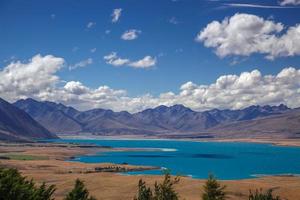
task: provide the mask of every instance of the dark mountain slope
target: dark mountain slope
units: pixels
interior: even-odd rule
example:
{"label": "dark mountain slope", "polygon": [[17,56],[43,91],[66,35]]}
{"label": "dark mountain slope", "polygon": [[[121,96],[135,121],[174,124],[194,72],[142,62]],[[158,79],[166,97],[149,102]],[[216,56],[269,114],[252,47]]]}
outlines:
{"label": "dark mountain slope", "polygon": [[23,110],[19,109],[11,104],[0,98],[0,139],[5,140],[23,140],[40,139],[44,139],[57,138],[56,135],[51,133],[37,122],[25,112]]}
{"label": "dark mountain slope", "polygon": [[81,113],[75,109],[71,107],[67,107],[62,104],[58,104],[51,102],[40,102],[29,98],[25,100],[20,100],[14,103],[14,105],[28,113],[32,117],[42,125],[50,131],[54,133],[77,133],[82,131],[81,124],[73,117]]}

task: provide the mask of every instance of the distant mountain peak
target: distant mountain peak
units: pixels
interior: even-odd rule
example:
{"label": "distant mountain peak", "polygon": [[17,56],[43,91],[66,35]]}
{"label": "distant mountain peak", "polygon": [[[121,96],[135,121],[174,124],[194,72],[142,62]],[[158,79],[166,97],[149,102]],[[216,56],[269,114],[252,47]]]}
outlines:
{"label": "distant mountain peak", "polygon": [[191,109],[181,104],[175,104],[175,105],[168,107],[171,109],[180,110],[184,110],[193,111]]}
{"label": "distant mountain peak", "polygon": [[32,98],[27,98],[25,99],[21,99],[16,102],[31,102],[38,103],[40,102]]}
{"label": "distant mountain peak", "polygon": [[169,107],[165,105],[160,105],[154,108],[150,108],[150,110],[161,110],[162,111],[168,109]]}

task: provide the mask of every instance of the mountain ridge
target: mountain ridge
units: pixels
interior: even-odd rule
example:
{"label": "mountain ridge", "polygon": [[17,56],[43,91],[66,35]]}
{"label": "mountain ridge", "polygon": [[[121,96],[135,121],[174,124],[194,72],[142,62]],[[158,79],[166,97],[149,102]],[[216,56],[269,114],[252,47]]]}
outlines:
{"label": "mountain ridge", "polygon": [[[97,135],[142,135],[153,136],[158,135],[163,136],[174,135],[195,134],[202,135],[206,133],[217,136],[218,135],[226,136],[226,132],[230,133],[243,131],[241,124],[245,125],[251,121],[256,120],[263,120],[266,125],[265,118],[272,120],[272,116],[280,116],[293,110],[282,104],[275,106],[266,105],[262,106],[257,105],[248,107],[243,109],[234,110],[224,109],[225,110],[215,109],[199,112],[193,110],[180,104],[171,106],[160,105],[158,107],[146,109],[136,113],[130,113],[126,111],[117,112],[107,109],[98,108],[85,111],[79,111],[72,107],[57,103],[47,101],[43,102],[37,101],[33,99],[22,99],[13,104],[26,112],[45,127],[54,133],[61,134],[80,134],[89,133]],[[235,129],[235,126],[229,124],[238,124],[239,130]],[[222,126],[225,131],[221,134]]]}

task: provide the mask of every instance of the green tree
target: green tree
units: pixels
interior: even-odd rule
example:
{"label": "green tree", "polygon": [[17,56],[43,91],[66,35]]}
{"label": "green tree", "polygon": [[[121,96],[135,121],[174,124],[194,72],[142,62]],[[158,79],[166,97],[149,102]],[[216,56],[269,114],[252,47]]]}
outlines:
{"label": "green tree", "polygon": [[202,196],[202,199],[205,200],[225,200],[226,198],[226,194],[225,190],[226,186],[221,186],[216,179],[211,173],[208,178],[208,179],[203,187],[204,192]]}
{"label": "green tree", "polygon": [[1,168],[0,171],[0,200],[53,200],[52,196],[55,190],[54,184],[49,187],[47,187],[44,183],[39,187],[35,186],[33,180],[28,180],[24,177],[22,176],[18,170],[14,169],[9,169]]}
{"label": "green tree", "polygon": [[134,200],[153,200],[153,195],[150,187],[147,187],[145,182],[141,179],[140,178],[138,185],[138,193],[136,197],[135,196]]}
{"label": "green tree", "polygon": [[155,183],[154,196],[154,200],[178,200],[179,198],[179,196],[177,192],[175,191],[174,187],[175,183],[176,185],[180,180],[178,176],[176,177],[172,180],[169,172],[166,172],[165,174],[164,181],[161,183]]}
{"label": "green tree", "polygon": [[36,200],[54,200],[54,198],[52,198],[52,196],[55,191],[55,186],[53,185],[49,185],[51,186],[47,187],[44,182],[36,191],[35,189],[34,198]]}
{"label": "green tree", "polygon": [[280,197],[278,196],[274,197],[272,193],[273,191],[270,189],[265,192],[262,191],[262,189],[259,190],[255,189],[257,190],[253,193],[250,189],[249,200],[280,200]]}
{"label": "green tree", "polygon": [[91,196],[89,198],[89,193],[84,184],[82,180],[76,179],[74,188],[73,188],[71,192],[69,192],[65,198],[65,200],[96,200],[95,198]]}
{"label": "green tree", "polygon": [[177,192],[175,191],[174,186],[174,185],[178,183],[180,179],[179,178],[178,176],[173,179],[172,179],[170,174],[167,170],[165,173],[164,180],[161,184],[156,182],[154,186],[154,192],[152,192],[151,188],[146,186],[145,182],[141,180],[139,182],[138,189],[138,193],[134,199],[135,200],[178,200],[179,196]]}

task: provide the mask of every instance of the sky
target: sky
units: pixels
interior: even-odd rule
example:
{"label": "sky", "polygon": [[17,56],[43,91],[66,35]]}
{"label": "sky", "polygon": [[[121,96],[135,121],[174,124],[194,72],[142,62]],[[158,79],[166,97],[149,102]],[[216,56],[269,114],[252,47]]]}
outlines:
{"label": "sky", "polygon": [[126,110],[130,112],[136,112],[161,105],[182,104],[195,110],[200,111],[216,108],[221,109],[238,109],[253,105],[277,105],[282,103],[294,108],[300,106],[300,0],[163,0],[159,1],[143,0],[91,0],[87,1],[79,0],[74,1],[66,0],[0,0],[0,97],[12,102],[24,98],[33,98],[38,100],[59,102],[83,110],[103,108],[119,111]]}

